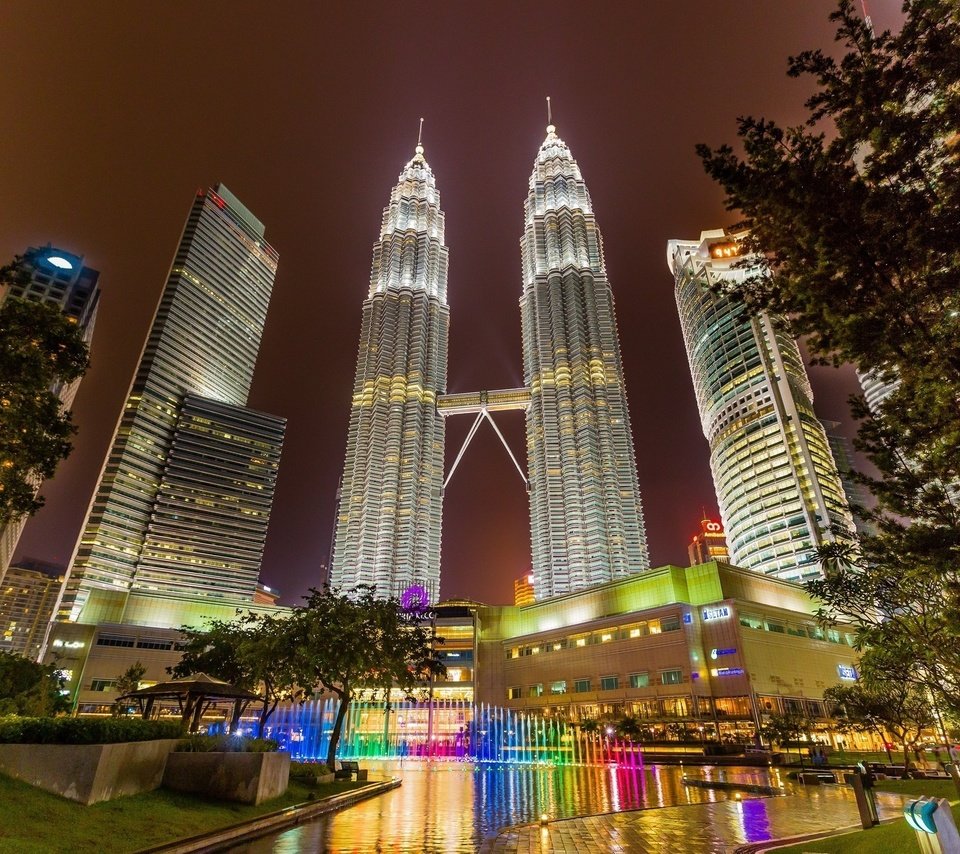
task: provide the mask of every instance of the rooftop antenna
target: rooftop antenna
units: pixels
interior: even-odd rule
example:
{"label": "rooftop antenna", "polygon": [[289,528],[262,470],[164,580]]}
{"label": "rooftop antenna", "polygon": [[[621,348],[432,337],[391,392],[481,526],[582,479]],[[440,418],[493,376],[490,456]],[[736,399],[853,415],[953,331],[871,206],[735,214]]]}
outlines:
{"label": "rooftop antenna", "polygon": [[548,133],[552,132],[555,130],[552,119],[552,113],[551,100],[550,96],[546,96],[546,101],[548,117]]}
{"label": "rooftop antenna", "polygon": [[422,116],[419,120],[419,124],[418,137],[417,144],[415,150],[415,154],[422,157],[424,150],[422,144],[422,131],[424,119]]}

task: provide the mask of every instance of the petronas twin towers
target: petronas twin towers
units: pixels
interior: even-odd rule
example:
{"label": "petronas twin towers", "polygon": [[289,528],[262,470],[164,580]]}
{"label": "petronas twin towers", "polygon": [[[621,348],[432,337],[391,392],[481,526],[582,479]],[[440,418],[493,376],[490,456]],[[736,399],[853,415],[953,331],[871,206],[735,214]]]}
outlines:
{"label": "petronas twin towers", "polygon": [[368,583],[382,594],[437,599],[439,590],[444,461],[444,417],[466,412],[488,415],[488,410],[525,408],[533,565],[537,599],[564,594],[648,569],[649,562],[611,286],[606,276],[601,239],[586,186],[570,150],[550,125],[536,158],[524,207],[522,325],[525,388],[446,396],[449,317],[447,290],[448,251],[444,243],[444,218],[434,177],[419,144],[391,193],[374,250],[369,291],[364,308],[330,578],[331,586],[347,591]]}

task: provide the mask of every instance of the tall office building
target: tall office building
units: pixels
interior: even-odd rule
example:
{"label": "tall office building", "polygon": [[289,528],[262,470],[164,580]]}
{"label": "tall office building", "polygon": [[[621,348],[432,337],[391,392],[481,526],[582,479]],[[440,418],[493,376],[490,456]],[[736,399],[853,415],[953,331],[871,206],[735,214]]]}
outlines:
{"label": "tall office building", "polygon": [[[60,618],[88,623],[122,622],[128,598],[132,591],[226,598],[241,594],[252,600],[257,580],[250,566],[259,562],[282,433],[281,421],[245,409],[277,265],[277,253],[264,239],[264,226],[221,184],[214,190],[200,191],[194,200],[69,571],[59,609]],[[212,557],[211,548],[228,543],[233,547]]]}
{"label": "tall office building", "polygon": [[733,564],[790,580],[805,579],[821,573],[814,549],[834,537],[832,526],[852,532],[853,522],[823,427],[813,412],[813,395],[796,341],[766,314],[750,317],[736,300],[714,289],[718,286],[732,288],[757,271],[741,265],[738,237],[719,231],[704,231],[698,241],[670,240],[666,259],[675,279],[675,295],[704,434],[709,443],[712,473]]}
{"label": "tall office building", "polygon": [[54,608],[63,579],[62,568],[26,559],[10,566],[0,586],[0,651],[11,652],[33,660],[38,657]]}
{"label": "tall office building", "polygon": [[876,503],[868,488],[855,479],[857,468],[854,461],[854,452],[851,440],[839,432],[840,422],[822,420],[826,435],[838,472],[843,490],[852,513],[856,530],[861,535],[873,536],[878,532],[874,524],[859,517],[855,512],[855,508],[872,508]]}
{"label": "tall office building", "polygon": [[525,230],[521,242],[523,268],[522,327],[525,380],[531,395],[526,424],[530,494],[533,571],[538,601],[650,568],[612,293],[605,269],[601,238],[587,188],[570,150],[550,124],[535,161],[525,205]]}
{"label": "tall office building", "polygon": [[361,332],[330,576],[331,585],[347,593],[362,584],[374,585],[380,595],[399,595],[411,587],[423,587],[433,602],[439,595],[442,494],[444,455],[444,425],[437,409],[437,398],[446,388],[449,311],[446,299],[448,251],[444,243],[444,218],[434,176],[418,144],[414,157],[406,164],[384,210],[379,238],[374,247],[369,292],[363,304]]}
{"label": "tall office building", "polygon": [[693,536],[688,546],[688,553],[689,565],[693,566],[713,561],[729,562],[729,551],[723,526],[720,522],[704,517],[700,522],[701,531]]}
{"label": "tall office building", "polygon": [[[18,298],[46,303],[57,308],[78,324],[85,342],[89,345],[92,338],[99,300],[99,272],[83,265],[83,257],[48,245],[44,247],[30,247],[24,255],[21,267],[24,279],[5,283],[0,282],[0,306],[8,298]],[[0,526],[0,583],[3,579],[28,519],[25,515]],[[72,406],[81,378],[51,389],[60,399],[64,410]]]}

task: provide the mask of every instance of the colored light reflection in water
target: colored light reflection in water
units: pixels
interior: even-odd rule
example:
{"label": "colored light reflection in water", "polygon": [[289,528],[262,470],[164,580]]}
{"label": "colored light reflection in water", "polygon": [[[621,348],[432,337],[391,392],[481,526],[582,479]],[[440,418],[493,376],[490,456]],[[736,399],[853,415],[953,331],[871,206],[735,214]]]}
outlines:
{"label": "colored light reflection in water", "polygon": [[[364,764],[373,775],[384,774],[403,778],[400,788],[344,811],[233,849],[246,854],[288,854],[312,851],[475,852],[484,840],[507,826],[534,823],[545,813],[551,821],[578,816],[693,803],[713,803],[726,800],[733,794],[683,786],[682,771],[678,766],[648,766],[644,769],[607,766],[545,766],[488,762],[459,762],[408,759],[385,761],[367,760]],[[726,831],[736,841],[762,839],[764,808],[745,793]],[[768,783],[767,769],[728,768],[720,769],[728,780]],[[718,770],[696,768],[694,774]]]}
{"label": "colored light reflection in water", "polygon": [[[567,723],[517,711],[463,700],[438,699],[421,702],[404,701],[392,703],[388,709],[383,703],[354,702],[349,709],[337,755],[344,759],[377,758],[444,758],[484,762],[562,765],[617,765],[634,769],[644,767],[641,747],[600,732],[586,733]],[[277,708],[265,733],[299,761],[325,761],[338,705],[334,699],[325,698]]]}

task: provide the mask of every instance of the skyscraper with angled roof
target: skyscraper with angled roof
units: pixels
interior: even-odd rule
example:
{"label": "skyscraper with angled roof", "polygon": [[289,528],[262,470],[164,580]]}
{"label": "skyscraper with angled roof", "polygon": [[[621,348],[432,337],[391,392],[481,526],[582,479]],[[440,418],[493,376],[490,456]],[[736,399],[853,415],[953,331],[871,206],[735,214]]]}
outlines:
{"label": "skyscraper with angled roof", "polygon": [[741,253],[739,236],[718,230],[702,232],[699,240],[669,240],[666,260],[675,280],[675,296],[704,435],[709,444],[711,469],[733,564],[795,582],[821,575],[816,548],[838,536],[853,535],[853,521],[824,428],[813,410],[813,393],[797,343],[780,321],[763,311],[751,317],[731,293],[742,281],[758,272]]}
{"label": "skyscraper with angled roof", "polygon": [[374,245],[368,296],[363,303],[361,332],[329,582],[346,593],[364,584],[376,586],[379,596],[400,595],[409,588],[421,587],[433,602],[439,595],[444,439],[443,421],[437,410],[437,397],[446,391],[449,318],[447,287],[448,250],[444,244],[444,217],[434,176],[418,143],[414,156],[405,166],[384,210],[379,238]]}
{"label": "skyscraper with angled roof", "polygon": [[525,380],[531,394],[526,423],[530,501],[533,572],[537,601],[578,590],[650,568],[612,290],[605,268],[601,236],[578,164],[551,124],[535,159],[524,209],[525,230],[522,238],[523,292],[520,300]]}
{"label": "skyscraper with angled roof", "polygon": [[59,609],[60,618],[87,623],[123,622],[130,593],[197,598],[253,600],[286,421],[245,408],[277,267],[278,253],[264,240],[265,226],[222,184],[212,190],[200,191],[194,199],[69,570]]}

